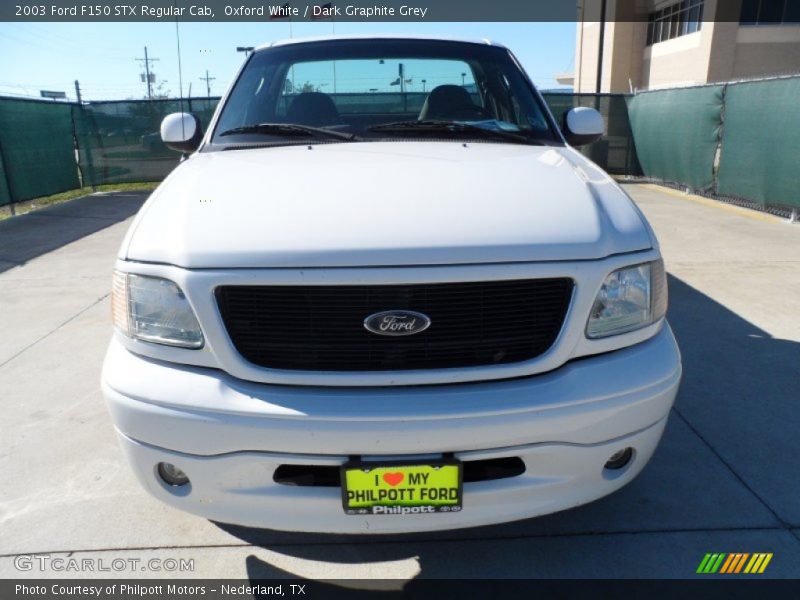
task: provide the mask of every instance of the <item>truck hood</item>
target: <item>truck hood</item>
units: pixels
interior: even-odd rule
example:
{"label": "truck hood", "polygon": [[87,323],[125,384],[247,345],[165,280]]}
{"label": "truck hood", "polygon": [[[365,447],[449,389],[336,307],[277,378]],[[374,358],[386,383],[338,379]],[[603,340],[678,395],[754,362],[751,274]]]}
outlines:
{"label": "truck hood", "polygon": [[437,142],[367,142],[305,145],[198,153],[176,168],[142,208],[121,249],[121,259],[172,264],[186,268],[325,267],[454,264],[599,259],[610,255],[652,248],[651,232],[636,208],[613,180],[572,148],[485,143]]}

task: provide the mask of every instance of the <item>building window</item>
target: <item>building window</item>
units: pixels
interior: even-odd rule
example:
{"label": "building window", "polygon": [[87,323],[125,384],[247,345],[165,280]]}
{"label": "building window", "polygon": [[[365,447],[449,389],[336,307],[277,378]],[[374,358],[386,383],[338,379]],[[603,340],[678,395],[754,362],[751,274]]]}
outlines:
{"label": "building window", "polygon": [[699,31],[702,25],[703,9],[704,0],[685,0],[673,4],[649,14],[647,33],[647,45],[650,45]]}
{"label": "building window", "polygon": [[800,23],[800,0],[743,0],[740,18],[740,23],[744,25],[783,24],[796,24]]}

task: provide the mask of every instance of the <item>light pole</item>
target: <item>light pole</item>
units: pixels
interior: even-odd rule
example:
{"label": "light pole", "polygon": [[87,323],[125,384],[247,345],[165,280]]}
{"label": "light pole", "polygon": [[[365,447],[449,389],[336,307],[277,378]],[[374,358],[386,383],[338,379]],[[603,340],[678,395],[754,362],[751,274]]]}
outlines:
{"label": "light pole", "polygon": [[462,81],[462,87],[464,87],[465,83],[465,79],[466,73],[461,73]]}

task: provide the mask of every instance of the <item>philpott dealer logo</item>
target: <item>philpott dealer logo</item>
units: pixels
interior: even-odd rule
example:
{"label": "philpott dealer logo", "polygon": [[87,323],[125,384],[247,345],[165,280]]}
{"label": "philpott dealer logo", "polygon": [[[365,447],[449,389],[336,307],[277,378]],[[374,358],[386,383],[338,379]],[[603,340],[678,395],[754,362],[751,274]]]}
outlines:
{"label": "philpott dealer logo", "polygon": [[763,574],[773,556],[773,553],[706,553],[695,573],[704,574]]}

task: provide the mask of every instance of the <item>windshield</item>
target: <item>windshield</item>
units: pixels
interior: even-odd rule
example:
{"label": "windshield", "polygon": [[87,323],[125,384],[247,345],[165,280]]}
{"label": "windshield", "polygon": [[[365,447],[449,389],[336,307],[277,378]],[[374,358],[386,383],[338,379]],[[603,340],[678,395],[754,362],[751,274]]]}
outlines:
{"label": "windshield", "polygon": [[220,114],[209,149],[270,144],[370,141],[401,138],[426,140],[467,139],[503,143],[538,143],[559,141],[550,125],[544,109],[524,74],[505,48],[481,44],[427,40],[349,39],[284,45],[256,52],[243,69]]}

